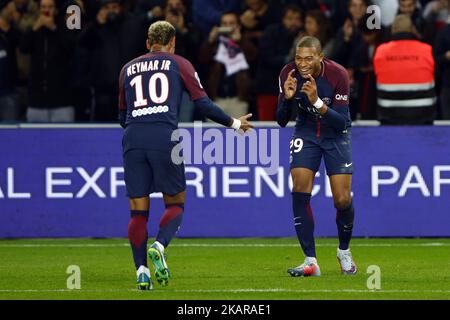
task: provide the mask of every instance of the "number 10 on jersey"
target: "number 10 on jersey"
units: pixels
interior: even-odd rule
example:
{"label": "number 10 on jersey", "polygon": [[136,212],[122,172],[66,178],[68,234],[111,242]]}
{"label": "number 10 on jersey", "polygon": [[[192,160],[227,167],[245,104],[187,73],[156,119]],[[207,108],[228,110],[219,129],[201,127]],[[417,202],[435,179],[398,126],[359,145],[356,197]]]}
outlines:
{"label": "number 10 on jersey", "polygon": [[[167,76],[163,73],[159,72],[152,75],[149,80],[148,85],[149,99],[155,104],[163,104],[167,100],[169,93],[169,82]],[[134,107],[137,108],[149,105],[148,104],[148,99],[144,98],[143,85],[143,75],[138,75],[131,80],[130,84],[135,90],[135,96]],[[158,80],[160,85],[160,91],[158,95],[157,88]]]}

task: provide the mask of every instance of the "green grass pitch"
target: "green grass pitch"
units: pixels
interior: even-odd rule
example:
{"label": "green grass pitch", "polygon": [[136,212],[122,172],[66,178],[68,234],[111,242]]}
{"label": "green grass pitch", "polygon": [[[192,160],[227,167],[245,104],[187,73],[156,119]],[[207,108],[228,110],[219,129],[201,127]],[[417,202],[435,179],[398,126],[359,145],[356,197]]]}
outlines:
{"label": "green grass pitch", "polygon": [[[323,276],[308,278],[292,278],[286,273],[287,268],[300,264],[303,259],[296,239],[291,238],[273,239],[176,239],[166,251],[168,256],[167,260],[172,276],[168,287],[161,287],[154,281],[154,291],[143,292],[135,290],[135,274],[130,249],[126,239],[76,239],[0,240],[0,299],[173,299],[177,300],[232,299],[450,299],[450,239],[352,239],[352,252],[358,267],[358,274],[354,276],[341,276],[336,257],[336,239],[317,239],[317,255]],[[74,264],[80,267],[81,289],[67,290],[67,267]],[[367,288],[368,277],[367,268],[372,265],[380,266],[381,290]]]}

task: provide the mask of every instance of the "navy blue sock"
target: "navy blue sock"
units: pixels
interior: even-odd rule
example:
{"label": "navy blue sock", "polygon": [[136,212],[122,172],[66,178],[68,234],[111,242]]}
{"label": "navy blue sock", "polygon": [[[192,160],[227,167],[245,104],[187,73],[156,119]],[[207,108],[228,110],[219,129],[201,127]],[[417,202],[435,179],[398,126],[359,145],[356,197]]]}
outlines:
{"label": "navy blue sock", "polygon": [[128,237],[132,250],[134,262],[137,269],[142,265],[147,267],[147,243],[148,235],[147,231],[148,211],[131,210],[131,219],[128,226]]}
{"label": "navy blue sock", "polygon": [[350,241],[351,240],[354,220],[354,211],[353,202],[351,202],[350,206],[344,209],[337,208],[336,217],[336,222],[338,231],[339,241],[339,249],[344,250],[348,250]]}
{"label": "navy blue sock", "polygon": [[166,205],[166,209],[160,221],[160,228],[157,236],[156,241],[160,242],[165,248],[167,247],[175,235],[179,228],[181,224],[183,215],[184,208],[184,204],[169,204],[171,205]]}
{"label": "navy blue sock", "polygon": [[292,201],[294,216],[294,222],[297,235],[299,241],[304,253],[308,257],[316,257],[314,235],[314,220],[310,204],[311,193],[292,192]]}

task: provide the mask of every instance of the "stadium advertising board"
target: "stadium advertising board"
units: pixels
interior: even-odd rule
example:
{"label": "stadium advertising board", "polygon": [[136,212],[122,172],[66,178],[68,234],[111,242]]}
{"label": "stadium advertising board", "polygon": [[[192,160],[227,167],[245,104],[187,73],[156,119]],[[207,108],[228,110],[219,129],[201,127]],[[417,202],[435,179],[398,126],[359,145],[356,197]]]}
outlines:
{"label": "stadium advertising board", "polygon": [[[129,215],[128,202],[124,185],[121,152],[122,130],[117,128],[63,128],[55,129],[33,128],[1,129],[0,140],[2,155],[0,159],[0,237],[126,237]],[[184,141],[188,199],[183,224],[179,232],[179,237],[281,237],[295,235],[292,219],[290,190],[292,183],[289,177],[289,144],[293,130],[264,127],[243,138],[224,128],[182,128],[179,133]],[[354,176],[352,188],[356,213],[354,236],[412,237],[421,236],[450,236],[450,127],[444,126],[430,127],[356,127],[352,128]],[[315,179],[312,205],[316,223],[316,236],[336,236],[335,215],[329,182],[322,166]],[[154,194],[149,215],[154,217],[162,215],[163,205],[159,195]],[[155,234],[157,225],[149,225],[150,236]]]}

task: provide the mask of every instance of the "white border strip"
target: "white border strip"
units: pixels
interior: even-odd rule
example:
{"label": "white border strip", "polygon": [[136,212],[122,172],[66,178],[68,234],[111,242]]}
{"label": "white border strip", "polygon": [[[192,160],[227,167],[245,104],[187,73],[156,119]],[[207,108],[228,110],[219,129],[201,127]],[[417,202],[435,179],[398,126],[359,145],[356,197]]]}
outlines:
{"label": "white border strip", "polygon": [[56,123],[51,124],[51,123],[21,123],[16,126],[21,129],[101,129],[118,128],[122,127],[118,124],[112,123],[108,124],[94,123],[76,123],[72,124]]}
{"label": "white border strip", "polygon": [[[100,129],[121,128],[119,124],[109,123],[111,124],[93,123],[85,123],[63,124],[55,124],[47,123],[43,124],[23,123],[16,124],[0,124],[0,130],[3,129]],[[353,127],[369,127],[380,126],[380,122],[376,120],[355,120],[352,124]],[[282,129],[276,122],[266,121],[253,121],[254,125],[258,128],[277,128]],[[220,128],[224,126],[219,124],[208,122],[202,122],[202,128]],[[450,126],[450,120],[436,120],[432,123],[436,126]],[[194,128],[194,123],[188,122],[190,123],[179,123],[179,128]],[[295,127],[295,121],[291,121],[285,126],[291,128]]]}
{"label": "white border strip", "polygon": [[382,99],[380,98],[376,101],[378,101],[378,105],[381,107],[388,108],[398,108],[402,107],[407,108],[431,107],[436,103],[436,98],[428,98],[416,99],[402,100]]}
{"label": "white border strip", "polygon": [[434,79],[432,82],[425,83],[421,83],[399,84],[382,84],[378,83],[377,85],[377,89],[380,90],[389,92],[402,91],[421,91],[433,89],[435,85]]}

